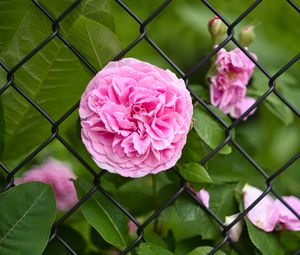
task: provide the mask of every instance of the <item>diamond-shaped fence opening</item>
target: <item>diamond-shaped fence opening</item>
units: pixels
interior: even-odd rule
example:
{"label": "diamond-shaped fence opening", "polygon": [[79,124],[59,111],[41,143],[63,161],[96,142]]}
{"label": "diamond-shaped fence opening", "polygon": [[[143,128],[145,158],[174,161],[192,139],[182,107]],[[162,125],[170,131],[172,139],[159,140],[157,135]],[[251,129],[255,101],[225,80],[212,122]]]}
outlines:
{"label": "diamond-shaped fence opening", "polygon": [[[136,55],[140,52],[136,49],[143,44],[150,48],[156,58],[164,61],[166,67],[175,71],[185,82],[194,100],[209,118],[215,119],[224,133],[224,140],[206,153],[200,160],[200,164],[213,164],[214,157],[219,157],[218,152],[226,147],[231,146],[235,156],[232,156],[232,160],[241,159],[249,162],[249,169],[257,172],[257,176],[265,186],[263,193],[251,206],[242,211],[232,223],[226,226],[222,217],[212,208],[206,208],[175,169],[171,169],[169,175],[176,179],[167,195],[162,195],[162,200],[153,205],[151,214],[141,220],[126,208],[135,208],[122,203],[122,197],[113,197],[102,182],[105,175],[109,178],[110,173],[95,168],[92,162],[88,162],[79,147],[73,147],[68,137],[61,136],[60,130],[69,118],[75,119],[79,104],[78,98],[70,105],[64,105],[62,112],[59,116],[51,116],[51,108],[44,108],[43,103],[36,100],[36,96],[30,94],[30,88],[26,82],[35,82],[30,80],[24,81],[19,78],[19,73],[24,69],[31,68],[31,62],[40,57],[46,61],[51,61],[51,56],[44,56],[44,48],[51,48],[55,55],[58,47],[73,61],[79,61],[70,72],[74,72],[78,68],[88,69],[91,76],[79,77],[87,80],[95,74],[97,69],[81,52],[81,48],[76,48],[69,41],[67,30],[72,16],[81,5],[81,0],[73,1],[70,5],[65,3],[60,6],[60,10],[52,9],[50,3],[48,9],[43,5],[43,1],[33,0],[32,14],[36,15],[36,20],[43,23],[46,31],[35,31],[34,24],[30,33],[36,34],[34,42],[23,42],[31,46],[23,46],[29,50],[25,50],[23,55],[9,59],[9,63],[5,63],[0,59],[1,74],[8,78],[0,86],[0,97],[5,97],[7,93],[15,94],[18,99],[18,103],[22,102],[43,120],[39,125],[47,125],[47,134],[38,141],[36,147],[28,149],[25,154],[20,155],[19,160],[12,166],[6,166],[5,162],[0,162],[1,178],[6,178],[6,184],[1,191],[5,191],[12,187],[15,175],[28,163],[46,150],[47,146],[51,143],[56,143],[66,151],[72,154],[74,159],[84,169],[91,180],[90,187],[75,206],[59,218],[52,227],[49,245],[59,246],[70,254],[80,254],[80,246],[67,239],[72,234],[63,223],[71,218],[77,213],[81,205],[90,201],[92,195],[100,196],[115,209],[116,213],[123,214],[126,219],[132,221],[137,229],[134,241],[129,242],[121,254],[135,254],[135,249],[141,242],[145,241],[145,231],[150,224],[157,224],[158,217],[165,214],[171,204],[192,200],[195,206],[200,208],[201,212],[217,227],[217,231],[220,236],[219,241],[213,244],[213,249],[207,254],[214,254],[228,244],[238,254],[244,254],[244,249],[240,244],[232,241],[229,236],[229,231],[238,222],[243,219],[248,212],[269,193],[280,199],[280,195],[272,186],[273,182],[287,171],[300,157],[299,152],[295,153],[278,168],[267,172],[243,147],[236,138],[234,134],[235,127],[248,124],[242,121],[250,112],[261,105],[271,96],[277,97],[288,110],[292,112],[294,118],[299,118],[299,109],[294,104],[295,100],[291,100],[282,94],[276,83],[291,68],[299,61],[300,56],[298,52],[285,63],[274,73],[269,71],[265,65],[250,54],[247,49],[241,46],[235,35],[235,29],[262,4],[267,4],[260,0],[243,3],[243,7],[233,20],[228,20],[226,15],[211,1],[204,0],[197,2],[197,8],[210,10],[212,14],[220,17],[227,27],[227,35],[224,41],[204,56],[196,57],[197,60],[189,70],[182,70],[170,53],[169,48],[161,47],[156,40],[156,34],[161,32],[152,29],[152,24],[156,29],[160,24],[166,28],[172,24],[165,24],[163,15],[167,13],[171,4],[176,5],[177,1],[160,1],[154,9],[148,8],[141,19],[133,7],[134,3],[118,0],[114,0],[114,6],[122,11],[121,17],[126,17],[126,23],[137,31],[132,32],[132,39],[113,60],[118,60],[125,56]],[[239,48],[249,57],[263,77],[266,90],[262,92],[255,104],[231,124],[227,123],[220,114],[211,109],[203,98],[197,94],[190,82],[201,68],[206,68],[219,50],[229,44]],[[291,11],[299,14],[299,2],[288,0],[286,3]],[[179,43],[185,39],[183,35],[177,42],[172,42],[171,49],[182,48]],[[298,213],[284,201],[282,202],[299,218]],[[58,98],[54,103],[63,104]],[[53,91],[55,95],[60,91]],[[300,254],[299,250],[293,254]],[[75,78],[69,75],[70,80]],[[296,30],[298,24],[294,24]],[[185,4],[182,8],[189,6]],[[40,72],[44,71],[42,66]],[[294,44],[299,42],[290,42]]]}

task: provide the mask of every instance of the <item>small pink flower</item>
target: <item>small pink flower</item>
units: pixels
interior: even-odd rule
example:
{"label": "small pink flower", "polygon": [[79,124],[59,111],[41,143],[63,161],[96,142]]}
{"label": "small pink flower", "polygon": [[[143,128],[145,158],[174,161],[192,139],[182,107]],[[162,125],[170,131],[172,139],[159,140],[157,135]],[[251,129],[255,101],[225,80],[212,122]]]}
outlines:
{"label": "small pink flower", "polygon": [[[230,114],[233,118],[237,118],[243,113],[252,105],[255,100],[249,97],[246,97],[247,85],[252,75],[255,66],[251,60],[238,48],[228,52],[224,49],[222,49],[218,52],[216,61],[215,62],[216,71],[214,75],[210,78],[211,83],[210,90],[211,103],[227,114]],[[256,60],[256,57],[253,53],[252,55]],[[253,110],[251,114],[254,112]]]}
{"label": "small pink flower", "polygon": [[207,208],[209,208],[209,204],[210,196],[208,192],[203,188],[204,189],[199,190],[201,191],[195,192],[196,195],[199,199],[205,206]]}
{"label": "small pink flower", "polygon": [[[266,195],[262,200],[260,200],[258,204],[248,212],[247,216],[250,221],[256,226],[261,229],[267,232],[273,231],[278,223],[279,218],[279,214],[275,206],[275,201],[270,195]],[[256,188],[246,184],[243,189],[244,195],[244,208],[247,209],[263,192]]]}
{"label": "small pink flower", "polygon": [[51,185],[55,195],[56,199],[56,205],[59,210],[66,210],[70,208],[76,204],[78,200],[77,199],[76,191],[72,180],[76,179],[75,174],[71,170],[69,165],[61,162],[51,158],[46,161],[46,162],[39,166],[35,166],[31,169],[25,172],[22,177],[15,180],[16,184],[31,182],[35,181],[49,184]]}
{"label": "small pink flower", "polygon": [[[279,214],[279,221],[284,230],[285,229],[295,231],[300,231],[300,221],[293,212],[290,211],[280,200],[276,199],[275,203],[275,207]],[[291,196],[283,196],[282,199],[292,208],[300,215],[300,201],[297,197]]]}
{"label": "small pink flower", "polygon": [[175,165],[181,154],[182,149],[186,142],[193,111],[192,100],[183,80],[178,78],[172,72],[132,58],[126,58],[119,61],[111,62],[98,73],[90,82],[81,99],[79,111],[82,129],[82,139],[87,149],[98,166],[113,173],[117,173],[123,176],[135,178],[157,173],[168,169]]}

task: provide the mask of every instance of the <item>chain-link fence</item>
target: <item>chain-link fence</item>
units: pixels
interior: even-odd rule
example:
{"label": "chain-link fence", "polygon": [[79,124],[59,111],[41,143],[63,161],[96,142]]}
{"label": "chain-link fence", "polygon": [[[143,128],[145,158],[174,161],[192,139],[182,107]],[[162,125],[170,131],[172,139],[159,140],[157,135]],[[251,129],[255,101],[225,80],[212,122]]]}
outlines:
{"label": "chain-link fence", "polygon": [[[0,59],[0,64],[7,74],[7,83],[0,90],[0,96],[9,88],[13,89],[32,105],[52,126],[51,131],[51,136],[42,143],[13,169],[8,169],[3,162],[0,162],[0,166],[7,176],[7,184],[2,192],[13,186],[15,174],[54,140],[56,139],[70,152],[75,156],[78,160],[94,178],[94,186],[75,206],[54,223],[49,242],[56,240],[62,244],[62,249],[66,249],[71,254],[77,254],[67,242],[58,235],[60,226],[86,201],[96,192],[100,192],[113,204],[131,220],[137,225],[137,237],[121,254],[127,254],[135,249],[144,239],[143,231],[149,223],[153,221],[170,205],[183,193],[188,194],[219,226],[224,237],[208,254],[214,254],[227,243],[239,254],[243,254],[238,245],[229,239],[229,230],[238,222],[244,218],[247,213],[267,195],[271,193],[283,203],[300,221],[300,216],[279,195],[272,187],[272,182],[300,157],[300,153],[297,153],[276,171],[272,175],[268,175],[264,170],[243,148],[233,137],[232,130],[237,127],[250,112],[261,104],[266,98],[272,94],[277,97],[299,118],[300,114],[296,107],[292,104],[280,93],[276,87],[276,80],[294,64],[298,61],[300,57],[299,53],[278,71],[275,75],[271,75],[265,67],[258,61],[244,48],[239,43],[234,34],[235,28],[247,15],[255,10],[263,0],[256,0],[242,13],[233,22],[229,22],[224,16],[213,7],[209,1],[204,0],[200,1],[227,25],[227,38],[215,48],[205,57],[201,59],[187,72],[182,71],[172,60],[151,38],[147,32],[147,26],[158,16],[163,12],[168,12],[168,5],[173,1],[169,0],[164,2],[148,17],[142,21],[122,0],[116,0],[117,4],[126,11],[126,12],[138,25],[140,29],[138,37],[120,53],[113,60],[119,60],[135,47],[142,41],[146,41],[157,53],[160,57],[167,61],[172,68],[176,70],[180,77],[185,81],[187,88],[189,88],[189,78],[212,59],[216,53],[230,42],[242,50],[268,80],[269,88],[252,106],[230,125],[229,125],[208,106],[197,94],[190,90],[192,97],[221,124],[226,135],[226,139],[200,161],[200,164],[204,164],[217,154],[225,145],[230,144],[253,166],[265,181],[266,187],[262,195],[249,207],[241,213],[238,216],[233,222],[227,225],[211,210],[203,205],[188,187],[186,181],[174,170],[172,170],[174,175],[178,175],[180,179],[179,187],[177,191],[145,221],[141,223],[119,202],[106,191],[101,184],[101,179],[107,172],[102,170],[98,175],[97,170],[93,169],[67,141],[61,136],[58,128],[72,113],[78,109],[79,102],[72,106],[60,119],[56,121],[22,90],[14,80],[14,74],[20,68],[51,41],[55,38],[59,38],[80,60],[90,71],[92,77],[97,71],[84,56],[80,54],[78,49],[74,48],[60,32],[60,22],[74,9],[80,4],[80,0],[74,1],[57,19],[37,0],[31,0],[36,6],[52,23],[52,28],[53,32],[49,36],[18,63],[14,67],[9,67]],[[290,4],[299,14],[300,9],[295,2],[291,0],[287,0],[286,4]],[[300,249],[294,253],[295,254],[300,254]]]}

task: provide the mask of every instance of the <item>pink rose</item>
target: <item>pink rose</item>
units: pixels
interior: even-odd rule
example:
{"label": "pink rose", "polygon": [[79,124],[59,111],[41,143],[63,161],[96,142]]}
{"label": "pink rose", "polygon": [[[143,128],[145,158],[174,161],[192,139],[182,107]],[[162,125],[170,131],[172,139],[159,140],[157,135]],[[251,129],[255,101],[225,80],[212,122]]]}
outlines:
{"label": "pink rose", "polygon": [[30,182],[34,181],[46,183],[51,185],[55,195],[56,199],[56,205],[59,210],[66,210],[70,208],[76,204],[78,200],[77,199],[76,191],[72,180],[77,178],[71,170],[69,165],[56,160],[49,158],[43,165],[35,166],[31,169],[25,172],[22,177],[15,180],[16,184]]}
{"label": "pink rose", "polygon": [[183,80],[176,77],[171,71],[162,69],[148,63],[131,58],[126,58],[119,61],[111,62],[96,75],[90,82],[81,99],[79,112],[81,120],[82,132],[82,139],[87,149],[98,166],[113,173],[128,177],[140,177],[150,174],[154,174],[172,167],[180,157],[182,149],[185,143],[191,120],[193,108],[191,98]]}
{"label": "pink rose", "polygon": [[[275,207],[276,209],[279,213],[279,221],[283,229],[291,230],[296,231],[300,231],[300,221],[296,215],[287,208],[280,200],[276,199],[275,203]],[[300,200],[297,198],[293,196],[283,196],[282,199],[292,208],[300,215]]]}
{"label": "pink rose", "polygon": [[[211,104],[219,108],[226,114],[230,114],[233,118],[237,118],[247,110],[255,101],[255,100],[249,97],[246,97],[247,85],[252,75],[255,66],[252,62],[238,47],[233,50],[228,52],[224,49],[222,49],[218,52],[216,61],[215,62],[216,72],[210,79],[211,82],[210,91]],[[252,55],[256,60],[256,57],[253,53]],[[254,112],[253,110],[251,114]]]}
{"label": "pink rose", "polygon": [[[260,200],[258,204],[248,212],[247,216],[250,221],[256,226],[261,229],[267,232],[273,231],[278,223],[279,218],[279,214],[277,210],[274,205],[274,199],[270,195],[266,195],[262,200]],[[246,184],[243,189],[244,195],[244,208],[247,209],[263,192],[256,188]]]}

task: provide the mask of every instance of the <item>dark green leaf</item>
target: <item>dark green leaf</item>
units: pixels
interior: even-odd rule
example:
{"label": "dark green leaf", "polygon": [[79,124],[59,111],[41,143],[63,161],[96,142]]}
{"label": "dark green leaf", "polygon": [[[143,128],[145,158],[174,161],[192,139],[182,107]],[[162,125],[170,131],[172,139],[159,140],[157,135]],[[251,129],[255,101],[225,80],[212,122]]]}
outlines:
{"label": "dark green leaf", "polygon": [[192,163],[182,164],[178,165],[179,171],[180,173],[187,181],[197,183],[212,183],[212,180],[204,167],[198,163]]}
{"label": "dark green leaf", "polygon": [[208,88],[206,86],[198,84],[190,84],[189,86],[191,90],[197,94],[201,99],[206,101],[209,102],[210,97]]}
{"label": "dark green leaf", "polygon": [[[178,214],[183,220],[188,221],[192,221],[197,222],[200,227],[198,231],[201,236],[205,239],[215,239],[221,236],[220,228],[218,224],[210,217],[207,214],[199,205],[190,198],[186,196],[183,196],[176,200],[175,205],[176,210]],[[235,214],[238,210],[235,199],[235,195],[231,186],[227,185],[215,185],[207,189],[210,195],[209,208],[224,221],[225,216]]]}
{"label": "dark green leaf", "polygon": [[[78,17],[78,16],[82,15],[86,17],[91,20],[93,20],[107,27],[112,31],[116,30],[115,29],[114,22],[114,18],[112,14],[112,8],[110,4],[110,0],[85,0],[80,2],[80,4],[67,15],[60,24],[65,36],[66,31],[72,26],[72,24]],[[62,12],[72,4],[72,1],[68,0],[54,0],[50,1],[46,0],[39,0],[56,18],[63,13]]]}
{"label": "dark green leaf", "polygon": [[[213,149],[214,149],[219,145],[224,142],[225,138],[225,129],[218,123],[216,119],[200,106],[195,106],[194,111],[193,118],[195,119],[195,123],[194,128],[202,140]],[[218,152],[222,154],[227,154],[231,153],[231,147],[228,145],[226,145]]]}
{"label": "dark green leaf", "polygon": [[[186,255],[207,255],[208,253],[212,251],[213,247],[203,246],[204,247],[199,247],[195,249]],[[214,254],[219,255],[226,255],[225,253],[221,251],[218,251]]]}
{"label": "dark green leaf", "polygon": [[0,195],[0,202],[2,210],[0,210],[0,254],[11,255],[40,255],[46,247],[50,233],[50,230],[55,217],[55,209],[56,211],[54,195],[50,186],[42,183],[33,182],[31,183],[21,184]]}
{"label": "dark green leaf", "polygon": [[[58,119],[78,101],[93,74],[81,64],[80,60],[56,37],[39,51],[14,74],[15,82],[21,89],[53,118]],[[52,33],[52,23],[46,16],[33,2],[25,0],[17,1],[13,0],[9,2],[0,2],[0,36],[0,58],[9,66],[14,66]],[[112,29],[112,17],[110,8],[107,0],[83,0],[60,24],[60,30],[68,40],[72,34],[72,43],[78,45],[83,44],[83,36],[88,36],[87,31],[93,32],[92,39],[94,44],[86,42],[85,47],[81,47],[83,54],[88,53],[87,57],[93,59],[98,57],[103,65],[119,50],[117,41],[111,32],[103,25],[109,25]],[[51,126],[49,122],[22,97],[13,89],[9,89],[4,92],[3,103],[6,129],[5,130],[5,147],[3,159],[9,160],[19,157],[35,148],[51,135]],[[65,8],[72,4],[69,0],[42,1],[46,7],[50,6],[52,14],[60,15]],[[80,25],[84,30],[75,37],[74,33]],[[7,77],[0,75],[0,85],[5,84]],[[106,40],[110,40],[109,46],[104,47]],[[103,39],[101,43],[98,38]]]}
{"label": "dark green leaf", "polygon": [[[103,238],[107,242],[123,250],[127,246],[128,234],[128,218],[113,204],[99,192],[97,191],[86,201],[85,201],[81,207],[82,212],[85,218],[96,230]],[[92,186],[85,181],[80,179],[76,179],[75,184],[76,188],[79,195],[81,197],[87,193],[92,187]]]}
{"label": "dark green leaf", "polygon": [[121,48],[121,44],[113,32],[103,25],[94,21],[84,17],[80,17],[75,23],[71,30],[70,35],[69,41],[77,48],[82,55],[86,57],[89,61],[96,69],[100,69],[104,67],[106,63],[119,53]]}
{"label": "dark green leaf", "polygon": [[193,128],[189,133],[187,137],[187,141],[186,144],[183,149],[182,154],[182,155],[179,162],[181,163],[198,162],[203,158],[206,154],[204,150],[204,145],[201,139],[195,131]]}
{"label": "dark green leaf", "polygon": [[[74,251],[78,254],[84,254],[85,250],[86,250],[87,244],[84,238],[81,233],[79,233],[70,227],[65,225],[61,225],[58,230],[58,234],[72,249]],[[63,254],[61,255],[69,254],[69,252],[65,249],[63,247],[60,242],[54,241],[50,243],[49,243],[43,254],[44,255],[58,255]]]}
{"label": "dark green leaf", "polygon": [[194,230],[205,239],[214,239],[220,236],[220,230],[218,226],[208,215],[200,206],[200,205],[191,200],[190,198],[183,196],[176,200],[175,205],[176,210],[178,214],[183,220],[187,222],[191,222],[190,226],[193,226]]}
{"label": "dark green leaf", "polygon": [[246,224],[249,236],[254,245],[258,248],[263,255],[267,255],[271,254],[274,255],[280,255],[284,254],[284,253],[281,246],[280,247],[279,241],[275,233],[268,233],[261,230],[257,228],[247,219],[246,220]]}
{"label": "dark green leaf", "polygon": [[138,255],[172,255],[173,253],[164,248],[157,246],[153,244],[147,243],[143,243],[138,247],[137,251]]}

